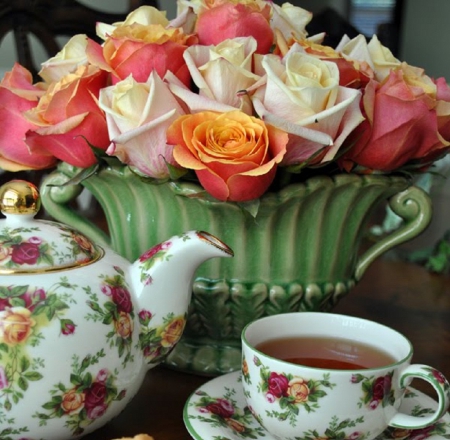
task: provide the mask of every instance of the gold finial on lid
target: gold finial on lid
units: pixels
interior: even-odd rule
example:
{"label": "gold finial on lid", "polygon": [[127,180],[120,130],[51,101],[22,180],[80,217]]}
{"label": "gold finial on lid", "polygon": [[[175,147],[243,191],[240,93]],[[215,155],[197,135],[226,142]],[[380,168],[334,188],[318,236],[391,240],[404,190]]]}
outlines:
{"label": "gold finial on lid", "polygon": [[1,186],[0,191],[0,210],[5,214],[35,214],[39,211],[41,203],[40,200],[39,192],[36,186],[31,183],[24,180],[13,180]]}

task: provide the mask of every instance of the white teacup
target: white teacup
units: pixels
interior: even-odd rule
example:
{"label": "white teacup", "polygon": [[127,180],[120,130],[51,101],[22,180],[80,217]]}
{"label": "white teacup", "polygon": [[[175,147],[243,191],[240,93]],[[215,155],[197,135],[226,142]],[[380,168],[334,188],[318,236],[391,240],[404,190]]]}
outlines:
{"label": "white teacup", "polygon": [[[431,367],[419,364],[410,364],[413,352],[412,346],[408,339],[393,329],[371,321],[337,314],[316,312],[300,312],[265,317],[248,324],[242,332],[242,382],[248,406],[261,425],[273,436],[278,439],[339,438],[354,440],[371,440],[384,431],[388,426],[407,429],[419,429],[433,424],[442,417],[449,407],[450,395],[450,386],[443,374]],[[383,365],[369,368],[345,369],[320,368],[302,365],[280,360],[255,348],[268,341],[301,337],[322,337],[330,339],[337,338],[356,342],[381,351],[390,359]],[[436,389],[438,406],[433,414],[414,416],[398,412],[405,390],[414,378],[420,378],[430,383]],[[347,358],[352,359],[355,350],[344,344]]]}

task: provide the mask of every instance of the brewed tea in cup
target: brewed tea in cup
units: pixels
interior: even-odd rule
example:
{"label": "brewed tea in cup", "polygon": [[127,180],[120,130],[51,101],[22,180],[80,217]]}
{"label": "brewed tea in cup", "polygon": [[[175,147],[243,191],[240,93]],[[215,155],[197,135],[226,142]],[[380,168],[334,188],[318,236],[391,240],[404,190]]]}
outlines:
{"label": "brewed tea in cup", "polygon": [[[411,364],[413,349],[408,339],[397,331],[383,325],[364,319],[331,313],[311,312],[301,312],[268,316],[247,324],[242,333],[242,383],[248,406],[256,418],[267,431],[278,439],[328,438],[332,436],[338,438],[372,440],[389,426],[406,429],[419,429],[433,424],[443,416],[449,407],[450,395],[450,386],[443,374],[432,367],[420,364]],[[419,417],[397,412],[407,388],[413,378],[419,378],[430,383],[436,391],[438,406],[434,413]]]}

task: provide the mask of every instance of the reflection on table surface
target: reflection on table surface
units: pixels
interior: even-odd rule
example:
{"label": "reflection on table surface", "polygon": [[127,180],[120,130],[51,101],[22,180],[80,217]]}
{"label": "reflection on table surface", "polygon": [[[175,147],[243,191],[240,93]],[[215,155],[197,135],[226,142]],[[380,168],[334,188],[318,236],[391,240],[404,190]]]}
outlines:
{"label": "reflection on table surface", "polygon": [[[414,362],[428,364],[440,370],[450,379],[450,277],[431,274],[421,267],[407,263],[379,259],[368,270],[358,285],[335,307],[334,312],[358,316],[374,320],[394,328],[409,338],[415,349]],[[157,440],[188,440],[192,438],[185,429],[182,414],[185,401],[196,388],[206,382],[210,378],[174,371],[161,366],[149,372],[138,394],[126,408],[123,413],[104,427],[85,437],[86,440],[109,440],[144,433],[150,434]],[[412,386],[433,396],[432,391],[420,381],[414,381]]]}

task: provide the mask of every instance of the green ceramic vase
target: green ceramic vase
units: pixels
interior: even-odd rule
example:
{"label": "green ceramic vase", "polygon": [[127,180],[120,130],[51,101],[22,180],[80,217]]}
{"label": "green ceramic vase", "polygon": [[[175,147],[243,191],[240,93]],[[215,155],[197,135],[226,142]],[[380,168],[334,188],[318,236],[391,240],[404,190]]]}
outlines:
{"label": "green ceramic vase", "polygon": [[[78,229],[100,244],[108,245],[131,261],[146,250],[171,236],[193,229],[204,230],[216,235],[234,249],[235,257],[231,259],[215,259],[204,264],[197,270],[186,330],[182,339],[165,363],[172,367],[201,374],[215,375],[237,370],[240,366],[240,333],[247,323],[262,316],[286,312],[310,310],[329,311],[356,283],[373,260],[389,249],[416,236],[425,229],[431,219],[431,205],[428,196],[403,176],[360,176],[349,174],[313,177],[301,184],[293,184],[275,193],[268,193],[261,198],[256,218],[234,204],[189,197],[196,185],[185,183],[150,184],[141,180],[125,166],[107,167],[78,185],[58,186],[80,171],[64,163],[42,183],[41,195],[44,208],[55,219]],[[387,200],[392,208],[404,221],[402,226],[363,252],[361,246],[371,216],[378,205]],[[71,202],[80,192],[83,186],[90,191],[104,210],[109,230],[109,236],[71,208]]]}

